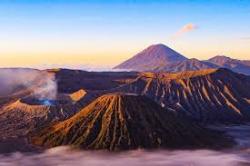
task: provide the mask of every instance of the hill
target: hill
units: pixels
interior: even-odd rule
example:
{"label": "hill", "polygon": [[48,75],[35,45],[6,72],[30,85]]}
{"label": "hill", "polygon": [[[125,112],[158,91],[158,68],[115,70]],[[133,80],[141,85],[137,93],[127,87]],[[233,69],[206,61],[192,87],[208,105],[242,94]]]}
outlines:
{"label": "hill", "polygon": [[227,123],[232,122],[241,122],[250,120],[250,93],[248,89],[250,88],[250,77],[235,73],[227,69],[209,69],[205,70],[174,73],[141,73],[140,76],[129,83],[115,90],[116,91],[145,95],[165,107],[187,115],[200,122],[208,123],[225,122]]}
{"label": "hill", "polygon": [[248,60],[241,60],[233,59],[229,57],[225,56],[216,56],[212,58],[207,61],[207,62],[212,63],[220,67],[227,68],[232,70],[236,72],[248,75],[250,75],[250,61]]}
{"label": "hill", "polygon": [[230,141],[223,136],[220,133],[206,129],[194,124],[183,118],[178,118],[171,111],[163,109],[157,104],[146,97],[133,94],[107,94],[98,98],[71,118],[49,127],[36,134],[31,140],[35,145],[42,145],[46,147],[52,147],[62,145],[71,145],[75,147],[86,149],[96,149],[119,150],[143,148],[174,148],[217,147],[229,145]]}

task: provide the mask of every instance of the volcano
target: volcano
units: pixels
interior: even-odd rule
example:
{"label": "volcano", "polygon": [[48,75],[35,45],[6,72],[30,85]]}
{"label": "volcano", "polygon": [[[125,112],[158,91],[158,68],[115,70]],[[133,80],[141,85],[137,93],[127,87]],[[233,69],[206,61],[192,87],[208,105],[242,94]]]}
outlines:
{"label": "volcano", "polygon": [[42,145],[46,147],[50,147],[62,145],[71,145],[75,147],[86,149],[97,149],[118,150],[144,148],[169,148],[202,147],[213,147],[229,145],[229,140],[225,139],[220,133],[210,131],[192,123],[186,119],[178,118],[176,116],[173,112],[164,109],[148,98],[144,96],[140,96],[133,94],[124,94],[116,93],[114,94],[107,94],[100,97],[71,118],[46,128],[31,138],[32,142],[37,145]]}
{"label": "volcano", "polygon": [[186,60],[187,60],[187,58],[170,48],[162,44],[156,44],[150,46],[141,52],[137,54],[131,58],[126,61],[115,67],[115,69],[125,69],[139,71],[151,71],[155,69],[156,68],[179,62]]}
{"label": "volcano", "polygon": [[44,98],[42,99],[30,97],[21,98],[16,100],[10,101],[6,104],[0,107],[0,124],[1,126],[0,131],[1,135],[0,138],[11,137],[21,137],[25,136],[29,133],[49,124],[49,123],[53,123],[57,121],[66,119],[74,114],[79,111],[78,106],[70,101],[64,100],[55,100]]}
{"label": "volcano", "polygon": [[157,45],[152,45],[142,51],[131,58],[120,64],[114,67],[114,69],[127,70],[134,71],[147,72],[151,71],[152,72],[176,72],[191,71],[195,71],[207,69],[213,69],[226,68],[231,70],[235,72],[247,75],[250,75],[250,60],[239,60],[224,56],[216,56],[208,60],[203,61],[193,58],[189,59],[165,45],[161,44],[155,44]]}
{"label": "volcano", "polygon": [[208,70],[192,71],[188,71],[176,73],[150,73],[152,72],[143,73],[137,78],[116,90],[117,91],[140,94],[141,95],[145,95],[155,101],[159,104],[172,109],[180,113],[183,113],[189,116],[193,119],[203,123],[214,123],[219,122],[226,123],[235,122],[239,123],[250,120],[250,93],[248,89],[250,89],[250,77],[233,72],[227,69],[206,69]]}
{"label": "volcano", "polygon": [[147,48],[126,61],[115,67],[115,69],[122,69],[136,71],[150,71],[157,72],[161,71],[170,72],[193,71],[205,69],[219,68],[218,64],[212,63],[208,62],[210,61],[201,61],[197,59],[189,59],[185,57],[179,53],[170,48],[165,45],[161,44],[155,44],[157,45],[152,45]]}

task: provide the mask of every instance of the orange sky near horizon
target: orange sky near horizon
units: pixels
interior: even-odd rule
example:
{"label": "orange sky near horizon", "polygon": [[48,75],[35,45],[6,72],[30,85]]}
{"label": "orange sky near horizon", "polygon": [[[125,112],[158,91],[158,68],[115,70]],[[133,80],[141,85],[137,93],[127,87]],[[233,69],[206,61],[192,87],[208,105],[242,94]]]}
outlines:
{"label": "orange sky near horizon", "polygon": [[[56,67],[70,66],[74,67],[80,67],[86,65],[96,67],[112,67],[126,60],[144,49],[150,45],[150,44],[139,45],[128,48],[130,45],[127,47],[118,46],[110,47],[94,48],[93,46],[88,48],[70,48],[55,50],[42,50],[42,48],[35,50],[18,50],[12,51],[13,49],[7,52],[0,53],[0,67],[33,67],[37,68]],[[227,45],[222,45],[216,42],[213,47],[211,47],[204,45],[200,45],[194,48],[191,43],[176,42],[169,47],[189,58],[196,58],[202,60],[208,59],[216,55],[225,55],[233,58],[245,60],[250,60],[250,56],[248,47],[248,43],[227,43]],[[174,45],[175,47],[171,47]],[[64,46],[61,47],[65,48]]]}

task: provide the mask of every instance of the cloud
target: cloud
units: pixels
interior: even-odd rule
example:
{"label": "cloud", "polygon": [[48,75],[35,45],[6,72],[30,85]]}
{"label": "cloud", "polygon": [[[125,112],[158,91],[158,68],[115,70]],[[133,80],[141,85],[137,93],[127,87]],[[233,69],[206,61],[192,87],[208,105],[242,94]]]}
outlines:
{"label": "cloud", "polygon": [[198,26],[192,23],[189,23],[185,25],[176,32],[173,36],[173,38],[176,38],[174,39],[181,37],[186,34],[199,28],[198,27]]}
{"label": "cloud", "polygon": [[41,153],[35,153],[31,155],[29,154],[16,152],[9,155],[0,155],[0,165],[10,166],[27,165],[45,166],[54,165],[82,165],[95,166],[103,165],[116,166],[124,166],[128,165],[139,166],[166,165],[213,165],[228,166],[239,165],[244,163],[245,165],[249,164],[249,159],[242,154],[237,151],[230,151],[224,152],[208,150],[193,150],[152,151],[136,150],[117,153],[112,153],[101,151],[77,151],[73,150],[68,147],[54,147],[56,148],[49,149]]}

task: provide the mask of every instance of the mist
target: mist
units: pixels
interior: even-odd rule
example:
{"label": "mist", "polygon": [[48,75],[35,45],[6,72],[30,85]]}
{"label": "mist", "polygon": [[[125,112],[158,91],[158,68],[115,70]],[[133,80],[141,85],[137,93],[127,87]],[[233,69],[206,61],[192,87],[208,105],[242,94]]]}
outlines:
{"label": "mist", "polygon": [[40,153],[27,153],[15,152],[8,154],[0,154],[0,166],[17,166],[21,165],[30,166],[52,166],[56,165],[65,166],[77,165],[82,166],[97,166],[101,165],[106,166],[128,166],[126,165],[135,166],[181,166],[185,165],[192,166],[211,166],[216,165],[223,166],[227,166],[250,165],[250,150],[249,152],[250,144],[250,125],[241,125],[237,126],[220,126],[219,129],[225,131],[228,135],[233,137],[237,143],[235,147],[219,151],[205,149],[193,150],[165,150],[147,151],[142,149],[122,152],[93,151],[74,150],[66,146],[57,147],[46,150]]}
{"label": "mist", "polygon": [[28,89],[32,92],[31,96],[41,99],[47,98],[49,99],[53,99],[56,97],[57,93],[57,84],[55,78],[55,76],[51,73],[47,73],[49,72],[39,70],[22,68],[3,68],[5,69],[0,69],[0,96],[6,96],[11,95],[18,92],[22,90]]}
{"label": "mist", "polygon": [[32,154],[14,153],[8,156],[0,155],[0,165],[9,166],[16,166],[20,165],[31,166],[35,165],[38,166],[52,166],[56,165],[65,166],[75,165],[84,166],[97,166],[101,165],[106,166],[125,166],[129,165],[134,166],[164,166],[168,165],[173,166],[189,165],[196,166],[209,166],[213,165],[228,166],[233,166],[243,164],[250,164],[249,155],[245,156],[240,152],[237,151],[233,152],[226,151],[224,152],[220,152],[208,150],[178,151],[149,151],[139,150],[117,153],[98,151],[100,152],[86,151],[74,151],[67,147],[56,147],[39,154]]}

